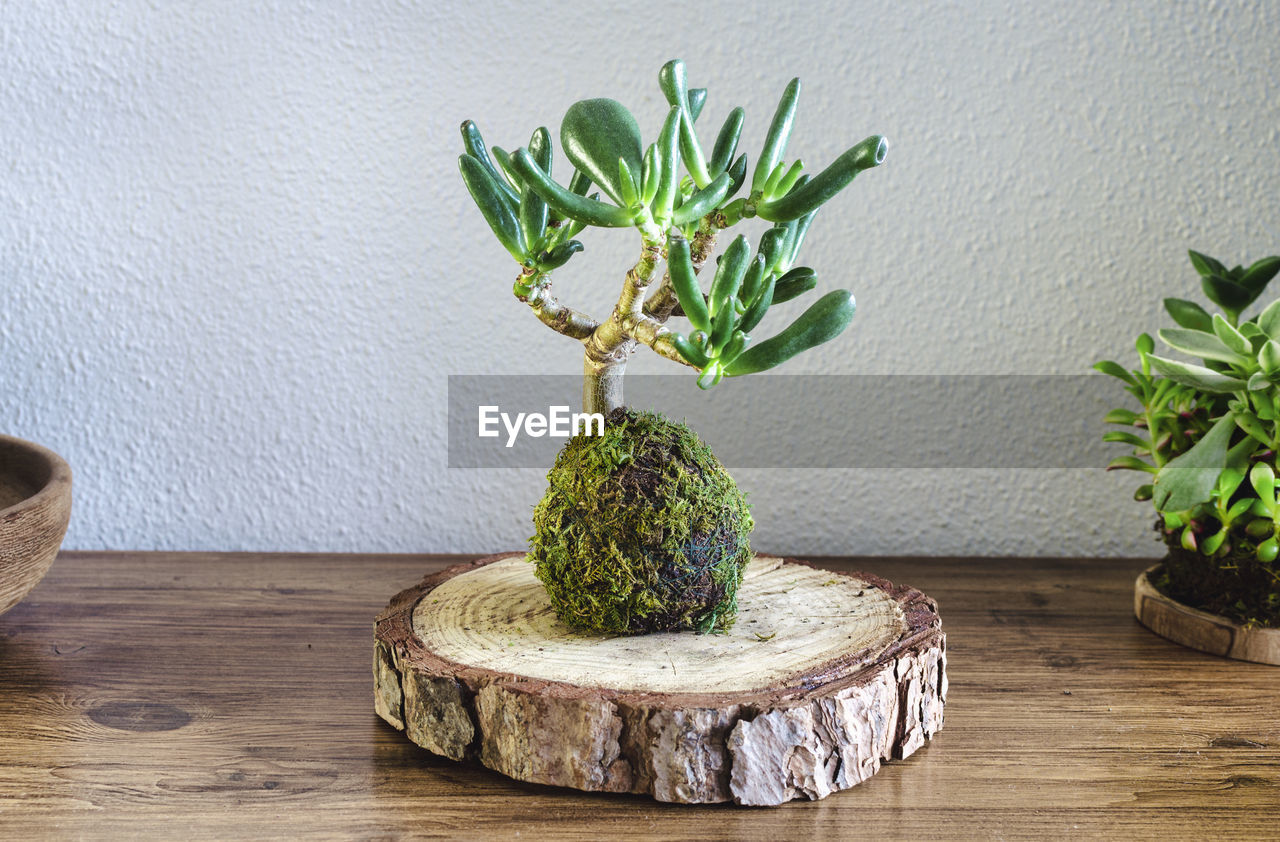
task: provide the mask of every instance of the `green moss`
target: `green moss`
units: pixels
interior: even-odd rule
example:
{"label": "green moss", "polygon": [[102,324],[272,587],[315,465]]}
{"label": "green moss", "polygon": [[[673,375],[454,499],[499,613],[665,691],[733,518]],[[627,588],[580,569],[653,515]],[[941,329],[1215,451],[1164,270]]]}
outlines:
{"label": "green moss", "polygon": [[714,455],[689,427],[654,414],[621,408],[610,414],[602,436],[576,436],[566,444],[548,475],[549,489],[534,510],[535,535],[530,539],[530,557],[560,619],[574,628],[616,634],[635,634],[664,630],[724,631],[736,617],[736,593],[750,555],[748,536],[754,526],[744,494]]}

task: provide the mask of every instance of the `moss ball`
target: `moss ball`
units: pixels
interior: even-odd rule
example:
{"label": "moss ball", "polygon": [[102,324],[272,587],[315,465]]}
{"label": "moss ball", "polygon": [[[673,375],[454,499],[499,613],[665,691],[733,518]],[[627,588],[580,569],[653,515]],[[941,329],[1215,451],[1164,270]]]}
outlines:
{"label": "moss ball", "polygon": [[745,496],[713,453],[686,424],[672,422],[657,414],[620,408],[608,415],[603,435],[577,435],[566,444],[548,475],[549,489],[534,510],[535,535],[530,539],[530,557],[561,621],[576,629],[613,634],[634,634],[673,630],[724,631],[735,621],[737,590],[751,555],[748,537],[754,525]]}

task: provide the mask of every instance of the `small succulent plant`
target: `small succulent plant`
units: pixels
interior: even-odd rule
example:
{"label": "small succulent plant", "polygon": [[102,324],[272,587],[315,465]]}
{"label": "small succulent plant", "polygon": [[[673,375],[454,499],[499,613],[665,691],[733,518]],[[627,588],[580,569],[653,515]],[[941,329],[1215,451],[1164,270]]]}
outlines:
{"label": "small succulent plant", "polygon": [[1134,497],[1152,501],[1159,517],[1158,526],[1171,551],[1163,573],[1165,587],[1180,599],[1196,598],[1201,606],[1246,620],[1270,623],[1280,619],[1280,486],[1276,478],[1276,454],[1280,447],[1280,299],[1245,321],[1240,319],[1280,271],[1280,256],[1229,269],[1216,259],[1193,251],[1189,253],[1206,296],[1222,310],[1212,315],[1197,303],[1179,298],[1164,299],[1165,308],[1177,326],[1157,331],[1161,343],[1196,360],[1191,362],[1155,354],[1155,341],[1145,332],[1135,342],[1141,364],[1132,371],[1110,360],[1097,363],[1094,368],[1121,379],[1140,407],[1115,409],[1104,420],[1123,428],[1105,433],[1104,440],[1129,445],[1132,453],[1115,458],[1107,468],[1137,470],[1148,475]]}
{"label": "small succulent plant", "polygon": [[[854,315],[854,297],[846,290],[829,291],[775,336],[753,344],[753,337],[772,306],[806,293],[818,285],[814,271],[794,264],[817,210],[863,171],[883,162],[888,142],[877,134],[853,146],[812,178],[799,160],[784,161],[800,90],[798,78],[786,86],[753,169],[737,148],[746,117],[742,107],[731,109],[707,154],[695,128],[707,98],[705,89],[688,89],[684,63],[673,59],[662,67],[657,81],[670,107],[655,140],[645,147],[637,120],[614,99],[588,99],[571,104],[560,125],[560,142],[573,168],[564,186],[553,179],[552,137],[545,127],[535,130],[527,146],[510,153],[496,146],[487,149],[474,122],[461,124],[465,152],[458,161],[464,182],[498,240],[520,265],[513,292],[549,327],[582,343],[584,351],[583,409],[609,418],[601,436],[577,436],[565,447],[548,477],[549,489],[535,511],[530,557],[560,619],[571,627],[616,635],[665,630],[725,631],[734,621],[738,585],[751,555],[748,536],[754,526],[744,493],[688,426],[623,407],[622,380],[628,358],[640,345],[698,372],[698,386],[710,389],[724,378],[764,371],[842,333]],[[621,293],[610,315],[601,321],[561,303],[552,293],[552,275],[584,248],[576,236],[589,227],[634,228],[640,236],[640,256],[623,278]],[[754,216],[771,223],[754,248],[745,235],[732,239],[714,267],[701,276],[721,232]],[[668,326],[672,316],[688,321],[683,331]]]}
{"label": "small succulent plant", "polygon": [[[670,107],[655,141],[645,146],[636,120],[622,104],[605,98],[583,100],[570,106],[560,125],[560,142],[573,168],[564,186],[553,178],[552,136],[545,126],[534,131],[528,145],[509,152],[499,147],[487,148],[474,121],[461,124],[465,153],[458,159],[464,182],[496,237],[521,267],[513,291],[549,327],[584,344],[584,410],[607,413],[622,404],[622,377],[628,357],[640,344],[699,372],[698,385],[708,389],[724,378],[767,370],[842,332],[854,314],[854,296],[842,289],[825,294],[781,333],[753,345],[752,339],[771,306],[806,293],[818,284],[813,270],[794,264],[817,209],[840,192],[858,173],[882,163],[888,149],[884,138],[876,134],[849,149],[815,176],[805,173],[801,160],[784,161],[800,91],[798,78],[786,86],[754,168],[737,147],[746,116],[742,108],[732,109],[707,153],[694,127],[706,101],[706,89],[688,89],[684,62],[672,59],[661,68],[658,81]],[[601,321],[561,303],[552,293],[552,275],[584,248],[577,235],[589,227],[635,228],[640,236],[640,257],[625,276],[618,302],[608,317]],[[707,285],[699,276],[721,232],[753,216],[773,223],[753,248],[744,235],[728,244]],[[667,326],[673,314],[689,322],[683,333]]]}

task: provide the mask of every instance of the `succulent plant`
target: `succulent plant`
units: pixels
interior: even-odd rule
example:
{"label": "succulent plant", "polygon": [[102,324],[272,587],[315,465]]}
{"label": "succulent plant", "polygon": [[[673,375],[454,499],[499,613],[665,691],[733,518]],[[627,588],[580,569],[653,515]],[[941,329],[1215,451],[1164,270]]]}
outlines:
{"label": "succulent plant", "polygon": [[[829,292],[774,337],[753,344],[752,339],[771,306],[811,291],[817,283],[814,271],[794,264],[817,209],[840,192],[858,173],[882,163],[888,149],[884,138],[876,134],[853,146],[812,178],[799,160],[785,161],[801,82],[793,78],[784,91],[754,169],[737,147],[746,116],[740,107],[730,111],[707,154],[695,128],[706,101],[706,89],[688,89],[684,62],[672,59],[661,68],[658,82],[670,108],[655,140],[646,146],[636,120],[621,103],[601,97],[573,103],[560,124],[560,143],[573,169],[564,185],[554,179],[551,134],[544,126],[534,131],[528,145],[509,153],[498,146],[487,149],[474,121],[461,124],[465,153],[458,159],[463,180],[497,239],[521,266],[513,291],[549,327],[584,344],[584,410],[607,413],[622,404],[622,377],[629,354],[639,345],[698,371],[698,386],[709,389],[724,378],[767,370],[841,333],[854,315],[854,298],[846,289]],[[608,317],[601,321],[561,303],[551,292],[552,275],[584,248],[577,235],[589,227],[636,228],[642,241],[639,259],[625,276],[618,302]],[[729,244],[706,285],[699,276],[721,232],[753,216],[773,223],[754,247],[741,234]],[[672,315],[685,317],[690,325],[684,333],[667,327]]]}
{"label": "succulent plant", "polygon": [[1155,341],[1144,332],[1135,343],[1141,365],[1132,371],[1110,360],[1097,363],[1094,368],[1120,379],[1139,404],[1139,409],[1112,409],[1105,422],[1125,428],[1106,433],[1103,440],[1131,446],[1131,453],[1114,459],[1107,468],[1137,470],[1149,475],[1134,497],[1152,501],[1159,516],[1158,526],[1171,550],[1163,582],[1179,598],[1197,597],[1203,606],[1247,620],[1280,621],[1280,569],[1272,570],[1280,551],[1280,497],[1277,493],[1276,454],[1280,446],[1280,299],[1243,322],[1241,317],[1280,271],[1280,256],[1229,269],[1216,259],[1193,251],[1189,253],[1207,297],[1223,311],[1213,315],[1191,300],[1165,298],[1164,307],[1178,326],[1157,331],[1161,343],[1196,360],[1191,362],[1155,354]]}

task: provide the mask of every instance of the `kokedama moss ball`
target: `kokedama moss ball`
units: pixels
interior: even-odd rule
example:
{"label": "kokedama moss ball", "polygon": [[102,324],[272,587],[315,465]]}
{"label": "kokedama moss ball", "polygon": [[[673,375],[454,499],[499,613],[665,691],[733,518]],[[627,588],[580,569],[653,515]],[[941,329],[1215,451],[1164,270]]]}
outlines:
{"label": "kokedama moss ball", "polygon": [[573,628],[606,633],[629,634],[676,630],[721,631],[730,627],[736,615],[736,593],[751,554],[748,537],[754,526],[744,494],[711,451],[686,424],[672,422],[657,414],[620,408],[609,414],[603,435],[577,435],[566,444],[548,475],[549,489],[534,511],[535,535],[531,538],[530,557],[560,619]]}

